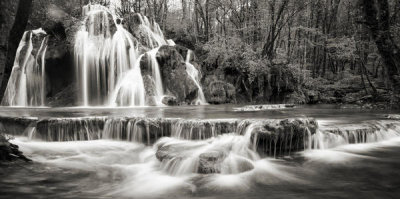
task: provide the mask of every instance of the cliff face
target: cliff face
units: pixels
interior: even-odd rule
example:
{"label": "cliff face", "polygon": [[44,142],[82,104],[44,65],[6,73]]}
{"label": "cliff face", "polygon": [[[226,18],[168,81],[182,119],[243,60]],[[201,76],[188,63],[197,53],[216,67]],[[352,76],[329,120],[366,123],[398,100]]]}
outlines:
{"label": "cliff face", "polygon": [[46,54],[46,73],[48,78],[47,91],[47,96],[53,98],[60,92],[64,90],[73,83],[73,73],[74,69],[73,58],[73,45],[75,37],[75,34],[80,25],[79,20],[81,13],[81,7],[88,2],[85,0],[70,0],[66,1],[54,0],[35,0],[33,6],[31,16],[28,23],[27,29],[32,29],[43,28],[49,36],[48,46]]}
{"label": "cliff face", "polygon": [[0,2],[0,82],[2,81],[4,72],[4,68],[6,63],[7,57],[7,50],[9,38],[9,34],[12,26],[13,25],[16,12],[18,3],[18,1],[12,0],[3,0],[1,1]]}
{"label": "cliff face", "polygon": [[[5,9],[6,15],[10,13],[11,17],[14,12],[16,17],[10,18],[6,16],[1,16],[1,18],[9,19],[1,23],[6,25],[4,29],[6,37],[4,41],[5,45],[5,51],[6,55],[5,58],[4,63],[0,64],[3,68],[0,72],[2,72],[1,84],[0,89],[0,97],[2,97],[6,89],[7,84],[13,67],[14,60],[18,46],[26,28],[32,8],[32,0],[20,0],[17,2],[4,2],[4,5],[1,6],[2,9]],[[14,8],[16,3],[16,7],[16,11]],[[11,26],[7,24],[12,24]]]}

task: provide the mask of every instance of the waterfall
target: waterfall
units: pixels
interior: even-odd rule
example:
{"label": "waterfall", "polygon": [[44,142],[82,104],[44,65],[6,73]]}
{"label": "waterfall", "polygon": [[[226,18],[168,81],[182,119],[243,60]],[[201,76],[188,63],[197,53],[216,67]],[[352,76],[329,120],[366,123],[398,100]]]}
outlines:
{"label": "waterfall", "polygon": [[32,40],[33,36],[43,35],[47,34],[41,29],[24,32],[23,36],[19,44],[16,55],[13,68],[7,86],[2,102],[2,105],[7,106],[44,106],[46,94],[45,89],[46,88],[45,81],[45,53],[46,55],[48,37],[44,37],[38,50],[35,50]]}
{"label": "waterfall", "polygon": [[164,35],[158,24],[153,20],[150,23],[150,21],[147,17],[140,14],[139,13],[140,27],[146,34],[147,36],[147,43],[151,49],[158,48],[156,47],[160,47],[163,45],[174,44],[165,40]]}
{"label": "waterfall", "polygon": [[188,50],[186,58],[186,70],[190,78],[191,78],[198,88],[198,94],[197,99],[195,102],[195,104],[203,105],[207,104],[200,82],[199,72],[190,62],[192,50]]}
{"label": "waterfall", "polygon": [[148,61],[149,64],[150,62],[152,74],[152,78],[155,92],[154,95],[154,99],[157,106],[163,105],[162,100],[164,96],[164,92],[160,70],[158,62],[156,58],[157,53],[160,48],[161,47],[156,47],[158,48],[155,48],[146,53]]}
{"label": "waterfall", "polygon": [[122,106],[143,106],[145,93],[142,76],[140,70],[140,58],[137,45],[133,40],[133,36],[120,25],[115,22],[115,17],[109,12],[107,8],[100,6],[89,5],[82,10],[86,17],[80,31],[77,34],[75,44],[75,54],[78,88],[80,91],[79,100],[83,106],[99,106],[108,104]]}
{"label": "waterfall", "polygon": [[[140,62],[143,56],[147,58],[152,70],[151,78],[154,86],[154,100],[158,106],[163,106],[162,100],[164,96],[164,92],[160,69],[156,56],[161,46],[166,45],[174,46],[176,44],[171,40],[166,40],[158,24],[143,15],[134,13],[137,31],[130,33],[124,28],[118,15],[118,1],[109,1],[114,5],[109,8],[96,4],[88,4],[82,8],[83,19],[80,27],[76,34],[73,49],[77,100],[77,104],[84,107],[97,106],[117,106],[130,107],[146,105],[146,92],[140,66]],[[46,34],[42,29],[25,32],[18,49],[13,68],[2,103],[6,106],[46,106],[45,58],[48,38],[44,38],[38,50],[32,39],[33,35]],[[189,63],[191,67],[189,72],[197,85],[201,89],[198,79],[198,71]],[[205,103],[204,95],[199,88],[199,102]],[[147,47],[153,49],[142,54]],[[141,45],[135,37],[140,37]]]}
{"label": "waterfall", "polygon": [[400,136],[400,126],[399,122],[387,121],[371,121],[371,122],[358,125],[353,125],[333,128],[323,129],[325,128],[320,129],[313,135],[311,137],[308,148],[311,149],[328,149],[340,146],[351,144],[358,144],[378,142],[390,139],[396,137]]}
{"label": "waterfall", "polygon": [[244,172],[253,169],[254,161],[260,160],[260,158],[256,151],[252,149],[251,140],[255,124],[247,127],[243,136],[236,134],[226,134],[200,141],[182,140],[174,138],[163,138],[155,144],[157,149],[158,149],[156,155],[161,162],[162,169],[175,176],[188,175],[195,173],[214,173],[231,174]]}
{"label": "waterfall", "polygon": [[115,88],[113,93],[111,94],[110,105],[113,106],[145,106],[145,94],[144,85],[139,65],[140,65],[140,61],[143,56],[144,55],[140,55],[136,61],[135,68],[131,69],[127,73],[122,75]]}
{"label": "waterfall", "polygon": [[[111,106],[145,106],[145,92],[143,80],[140,68],[140,61],[143,56],[139,54],[138,44],[134,40],[132,35],[119,24],[116,23],[116,18],[108,8],[98,5],[88,5],[83,8],[83,13],[86,17],[80,31],[77,34],[75,44],[75,60],[80,104],[84,106],[101,106],[107,104]],[[153,20],[151,21],[146,17],[139,14],[140,24],[140,28],[145,32],[149,46],[154,49],[146,53],[146,55],[151,65],[153,79],[155,90],[155,100],[157,105],[162,105],[162,99],[164,94],[159,66],[156,59],[156,55],[160,46],[173,42],[167,42],[158,24]]]}

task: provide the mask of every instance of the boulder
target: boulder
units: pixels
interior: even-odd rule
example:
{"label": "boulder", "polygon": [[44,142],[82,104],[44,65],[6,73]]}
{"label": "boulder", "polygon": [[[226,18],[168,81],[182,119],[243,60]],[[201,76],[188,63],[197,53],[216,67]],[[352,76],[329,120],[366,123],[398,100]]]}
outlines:
{"label": "boulder", "polygon": [[[114,19],[111,13],[106,11],[102,11],[100,12],[96,12],[89,15],[94,17],[99,20],[90,20],[91,17],[88,17],[85,22],[86,30],[88,30],[91,35],[98,36],[103,35],[104,38],[108,38],[112,37],[117,30],[116,23],[115,25]],[[103,25],[108,23],[108,27],[105,27],[107,25]],[[107,28],[111,31],[104,31],[107,30]],[[103,22],[107,20],[107,23]]]}
{"label": "boulder", "polygon": [[148,73],[145,74],[141,73],[143,74],[142,76],[145,90],[146,94],[145,98],[146,104],[151,106],[156,105],[156,104],[155,100],[153,96],[155,96],[155,88],[154,81],[152,79],[151,75]]}
{"label": "boulder", "polygon": [[229,157],[224,160],[224,162],[230,161],[228,160],[231,159],[230,164],[225,164],[225,167],[221,169],[223,173],[231,173],[229,174],[241,173],[249,171],[255,168],[253,164],[249,159],[241,157],[235,156],[237,157]]}
{"label": "boulder", "polygon": [[309,137],[316,133],[318,125],[315,119],[303,118],[292,118],[294,119],[272,120],[265,120],[255,128],[252,132],[252,137],[251,141],[255,144],[259,153],[274,157],[279,156],[283,156],[295,152],[300,151],[305,149],[305,143]]}
{"label": "boulder", "polygon": [[0,134],[0,163],[3,162],[9,162],[13,161],[22,160],[26,162],[30,162],[31,160],[23,155],[24,154],[20,151],[18,146],[9,142],[7,138],[2,134]]}
{"label": "boulder", "polygon": [[[158,46],[158,42],[162,42],[162,43],[166,44],[166,41],[158,35],[151,33],[153,32],[152,27],[149,27],[148,24],[145,24],[145,17],[139,13],[129,13],[124,16],[122,21],[123,27],[127,30],[137,39],[141,46],[139,49],[142,49],[140,53],[143,53]],[[151,18],[148,23],[153,24],[154,22]]]}
{"label": "boulder", "polygon": [[178,105],[178,103],[176,97],[172,96],[164,96],[162,100],[162,103],[169,106],[173,106]]}
{"label": "boulder", "polygon": [[171,138],[163,138],[156,143],[156,156],[164,169],[173,174],[178,173],[177,169],[182,169],[184,168],[187,172],[190,166],[190,171],[194,173],[205,174],[222,173],[227,174],[240,173],[252,170],[254,167],[250,159],[243,156],[242,151],[238,153],[234,147],[235,143],[231,143],[232,145],[225,143],[220,145],[218,140],[211,140],[200,142],[196,142]]}
{"label": "boulder", "polygon": [[224,81],[218,80],[219,79],[215,76],[209,76],[207,77],[206,77],[204,90],[205,96],[207,100],[210,104],[218,104],[235,103],[236,101],[236,91],[235,87],[231,84]]}
{"label": "boulder", "polygon": [[[158,146],[156,154],[157,159],[162,162],[174,161],[174,164],[180,164],[185,160],[192,157],[193,151],[192,150],[202,146],[196,145],[187,145],[183,143],[177,143],[175,144],[162,144]],[[198,173],[202,174],[221,173],[222,163],[226,157],[224,151],[211,150],[201,154],[197,157],[198,163],[196,164],[198,168],[194,168]],[[196,159],[193,160],[196,161]]]}
{"label": "boulder", "polygon": [[227,155],[220,151],[210,151],[203,153],[199,156],[198,173],[202,174],[221,173],[221,165],[226,156]]}
{"label": "boulder", "polygon": [[178,103],[189,103],[196,99],[198,92],[198,88],[192,79],[191,79],[186,71],[186,66],[185,62],[183,58],[176,49],[172,46],[162,46],[159,50],[157,54],[157,60],[159,64],[162,79],[164,88],[167,94],[171,95],[176,97]]}

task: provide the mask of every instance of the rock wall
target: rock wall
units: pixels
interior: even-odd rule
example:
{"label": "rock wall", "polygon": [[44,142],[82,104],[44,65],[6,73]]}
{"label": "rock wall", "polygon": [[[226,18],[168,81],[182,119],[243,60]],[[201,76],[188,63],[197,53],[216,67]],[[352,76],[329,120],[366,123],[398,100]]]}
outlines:
{"label": "rock wall", "polygon": [[4,68],[6,63],[7,57],[7,52],[9,36],[10,31],[13,24],[17,8],[18,2],[19,1],[11,0],[4,0],[0,1],[0,82],[2,81],[4,72]]}
{"label": "rock wall", "polygon": [[32,0],[19,0],[18,2],[14,1],[1,1],[0,11],[2,15],[0,17],[1,23],[0,21],[1,31],[2,35],[0,39],[0,74],[1,83],[0,88],[0,98],[2,98],[7,86],[8,80],[11,74],[12,69],[17,48],[25,30],[32,8]]}

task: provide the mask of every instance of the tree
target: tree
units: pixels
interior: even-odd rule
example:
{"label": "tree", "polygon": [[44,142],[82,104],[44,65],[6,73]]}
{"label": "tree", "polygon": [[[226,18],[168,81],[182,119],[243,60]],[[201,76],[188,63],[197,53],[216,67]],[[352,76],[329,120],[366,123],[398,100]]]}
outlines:
{"label": "tree", "polygon": [[392,91],[396,94],[400,94],[400,90],[398,86],[400,86],[399,74],[400,68],[400,55],[399,48],[395,42],[390,32],[390,18],[389,5],[388,0],[362,0],[362,4],[365,17],[365,22],[370,32],[371,37],[372,37],[385,64],[386,68],[391,84]]}

